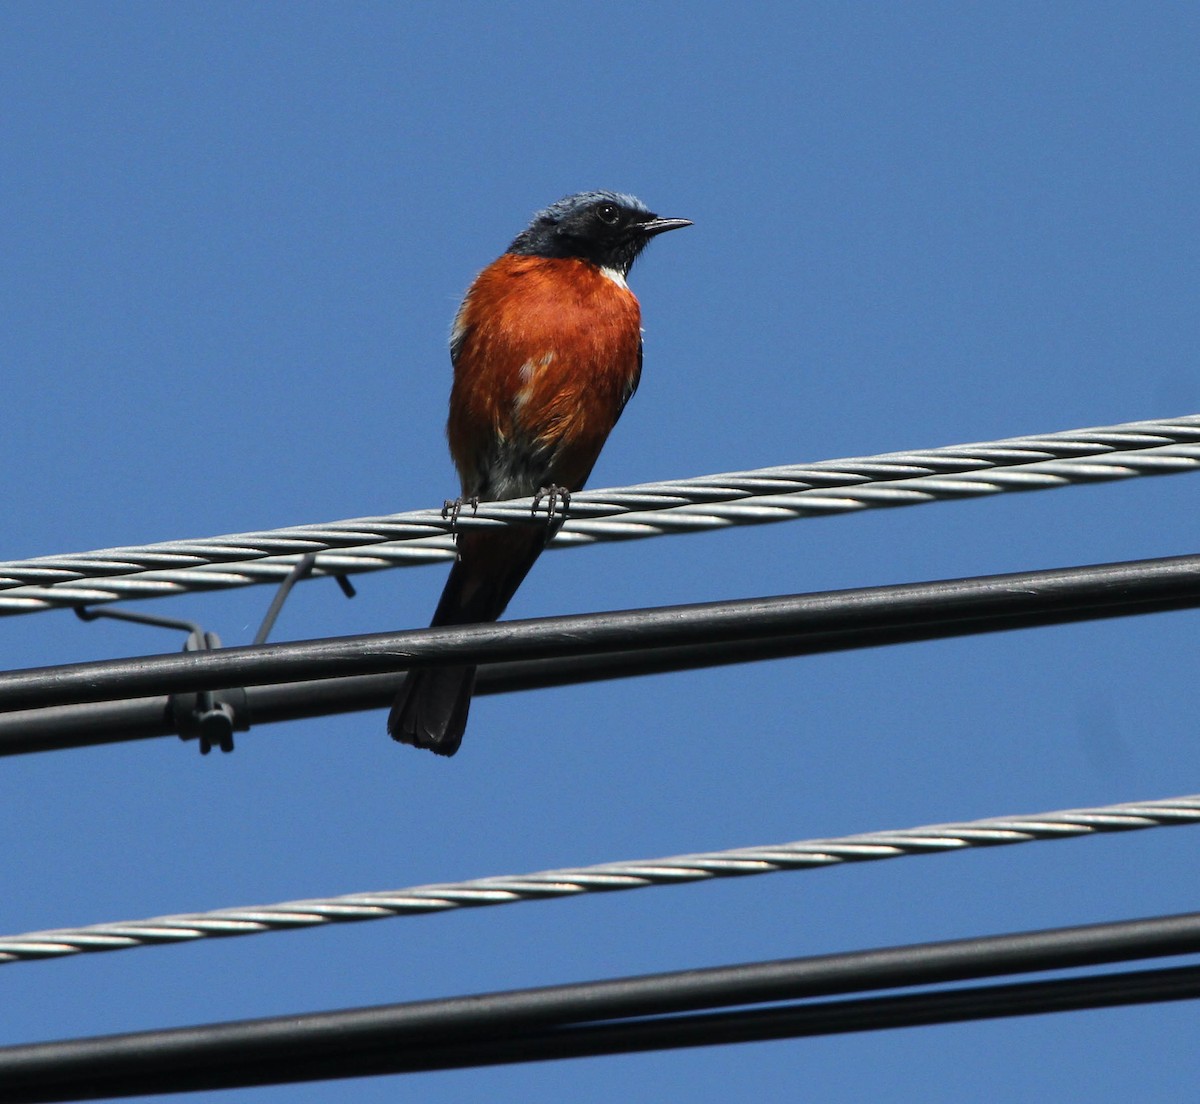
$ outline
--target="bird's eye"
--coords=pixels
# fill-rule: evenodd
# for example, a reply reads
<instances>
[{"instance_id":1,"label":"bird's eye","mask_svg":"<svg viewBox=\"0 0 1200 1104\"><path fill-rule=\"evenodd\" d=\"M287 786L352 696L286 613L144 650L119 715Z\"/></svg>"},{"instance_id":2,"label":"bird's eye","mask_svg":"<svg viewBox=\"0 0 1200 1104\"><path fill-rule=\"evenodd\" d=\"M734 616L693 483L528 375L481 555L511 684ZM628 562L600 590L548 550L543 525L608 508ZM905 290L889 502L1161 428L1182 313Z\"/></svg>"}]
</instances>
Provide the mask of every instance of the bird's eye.
<instances>
[{"instance_id":1,"label":"bird's eye","mask_svg":"<svg viewBox=\"0 0 1200 1104\"><path fill-rule=\"evenodd\" d=\"M599 218L604 222L610 225L615 224L619 218L619 209L616 204L607 202L601 204L596 210Z\"/></svg>"}]
</instances>

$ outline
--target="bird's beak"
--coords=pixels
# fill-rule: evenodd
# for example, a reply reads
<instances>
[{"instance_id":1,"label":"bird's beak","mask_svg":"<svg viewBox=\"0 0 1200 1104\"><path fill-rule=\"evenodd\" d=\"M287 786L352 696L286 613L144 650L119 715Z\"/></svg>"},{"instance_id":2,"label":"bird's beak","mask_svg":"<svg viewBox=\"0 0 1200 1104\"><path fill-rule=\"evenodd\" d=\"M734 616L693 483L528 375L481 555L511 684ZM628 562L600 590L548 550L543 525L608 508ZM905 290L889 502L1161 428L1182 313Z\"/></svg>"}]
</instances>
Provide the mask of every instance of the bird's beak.
<instances>
[{"instance_id":1,"label":"bird's beak","mask_svg":"<svg viewBox=\"0 0 1200 1104\"><path fill-rule=\"evenodd\" d=\"M642 234L648 238L668 231L693 225L691 220L679 218L663 218L655 217L643 223L638 227Z\"/></svg>"}]
</instances>

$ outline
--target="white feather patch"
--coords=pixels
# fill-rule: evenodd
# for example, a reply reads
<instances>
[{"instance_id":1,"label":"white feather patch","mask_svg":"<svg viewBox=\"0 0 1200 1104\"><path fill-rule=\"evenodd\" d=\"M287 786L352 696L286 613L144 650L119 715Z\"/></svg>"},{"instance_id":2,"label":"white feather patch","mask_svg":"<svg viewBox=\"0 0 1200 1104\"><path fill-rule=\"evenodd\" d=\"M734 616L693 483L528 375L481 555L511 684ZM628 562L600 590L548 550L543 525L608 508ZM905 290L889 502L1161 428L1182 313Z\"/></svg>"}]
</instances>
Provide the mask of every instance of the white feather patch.
<instances>
[{"instance_id":1,"label":"white feather patch","mask_svg":"<svg viewBox=\"0 0 1200 1104\"><path fill-rule=\"evenodd\" d=\"M549 366L555 360L555 354L552 350L540 356L527 361L521 366L518 373L520 381L523 385L514 398L514 406L518 411L528 402L532 392L532 382L537 372Z\"/></svg>"},{"instance_id":2,"label":"white feather patch","mask_svg":"<svg viewBox=\"0 0 1200 1104\"><path fill-rule=\"evenodd\" d=\"M457 313L453 321L450 334L450 346L453 348L460 344L465 334L466 325L465 320L465 312L466 303L464 299L464 303Z\"/></svg>"},{"instance_id":3,"label":"white feather patch","mask_svg":"<svg viewBox=\"0 0 1200 1104\"><path fill-rule=\"evenodd\" d=\"M601 274L613 282L619 287L625 290L629 290L627 282L624 274L618 270L606 267L600 267Z\"/></svg>"}]
</instances>

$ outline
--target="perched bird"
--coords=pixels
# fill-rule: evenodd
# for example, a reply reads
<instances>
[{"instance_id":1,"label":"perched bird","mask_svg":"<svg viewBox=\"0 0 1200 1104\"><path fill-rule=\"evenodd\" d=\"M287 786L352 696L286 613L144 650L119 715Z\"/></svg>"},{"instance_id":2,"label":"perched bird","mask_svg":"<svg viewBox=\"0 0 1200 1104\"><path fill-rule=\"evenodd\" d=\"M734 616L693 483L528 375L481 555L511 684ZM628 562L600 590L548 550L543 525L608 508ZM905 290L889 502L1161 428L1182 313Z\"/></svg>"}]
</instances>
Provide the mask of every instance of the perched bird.
<instances>
[{"instance_id":1,"label":"perched bird","mask_svg":"<svg viewBox=\"0 0 1200 1104\"><path fill-rule=\"evenodd\" d=\"M454 505L535 495L550 496L548 525L458 532L456 560L435 613L432 627L496 621L556 529L553 502L583 487L611 430L638 384L642 366L641 307L625 281L632 264L653 236L692 224L686 219L659 217L632 195L592 190L567 197L538 212L505 253L475 277L452 325L450 350L454 373L447 432L451 454L460 476L462 496ZM473 666L412 669L399 690L387 724L392 738L448 756L459 750L477 672Z\"/></svg>"}]
</instances>

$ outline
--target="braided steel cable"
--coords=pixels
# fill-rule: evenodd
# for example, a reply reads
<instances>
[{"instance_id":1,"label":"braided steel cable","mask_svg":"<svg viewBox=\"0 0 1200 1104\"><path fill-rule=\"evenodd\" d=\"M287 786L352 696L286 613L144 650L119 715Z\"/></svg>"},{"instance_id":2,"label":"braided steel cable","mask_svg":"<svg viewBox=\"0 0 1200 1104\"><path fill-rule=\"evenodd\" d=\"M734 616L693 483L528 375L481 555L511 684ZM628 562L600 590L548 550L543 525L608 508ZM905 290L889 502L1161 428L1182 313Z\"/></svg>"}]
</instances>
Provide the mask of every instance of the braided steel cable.
<instances>
[{"instance_id":1,"label":"braided steel cable","mask_svg":"<svg viewBox=\"0 0 1200 1104\"><path fill-rule=\"evenodd\" d=\"M196 913L0 937L0 964L217 937L225 937L526 901L804 869L884 859L1200 822L1200 794L1168 799L938 825L640 861L623 862L375 892Z\"/></svg>"},{"instance_id":2,"label":"braided steel cable","mask_svg":"<svg viewBox=\"0 0 1200 1104\"><path fill-rule=\"evenodd\" d=\"M910 452L900 452L581 492L572 495L565 524L551 546L562 547L852 512L868 508L905 505L1124 478L1185 472L1200 469L1200 414L1161 421L1146 421ZM321 524L0 563L0 615L282 581L302 554L318 553L313 574L340 575L453 558L452 521L435 509ZM463 530L532 522L533 499L480 504L476 511L464 510L455 524Z\"/></svg>"}]
</instances>

